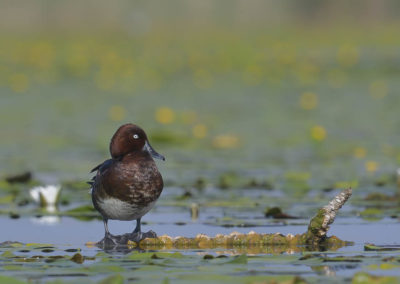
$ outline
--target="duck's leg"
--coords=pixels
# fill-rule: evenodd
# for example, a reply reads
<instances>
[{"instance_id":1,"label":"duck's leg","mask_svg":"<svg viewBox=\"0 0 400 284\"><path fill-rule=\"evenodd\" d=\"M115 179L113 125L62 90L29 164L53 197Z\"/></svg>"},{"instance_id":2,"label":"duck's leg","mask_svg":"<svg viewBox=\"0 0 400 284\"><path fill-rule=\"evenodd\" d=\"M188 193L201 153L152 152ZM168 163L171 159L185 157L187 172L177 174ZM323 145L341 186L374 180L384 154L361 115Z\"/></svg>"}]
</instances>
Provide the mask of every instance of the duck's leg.
<instances>
[{"instance_id":1,"label":"duck's leg","mask_svg":"<svg viewBox=\"0 0 400 284\"><path fill-rule=\"evenodd\" d=\"M117 244L117 240L114 237L109 231L108 226L108 219L104 218L103 217L103 221L105 230L105 235L103 239L97 243L98 246L105 247L114 246Z\"/></svg>"},{"instance_id":2,"label":"duck's leg","mask_svg":"<svg viewBox=\"0 0 400 284\"><path fill-rule=\"evenodd\" d=\"M108 228L108 219L105 219L104 217L103 221L105 230L105 237L110 237L111 235Z\"/></svg>"},{"instance_id":3,"label":"duck's leg","mask_svg":"<svg viewBox=\"0 0 400 284\"><path fill-rule=\"evenodd\" d=\"M140 235L141 231L141 218L137 218L139 219L136 219L136 226L133 232L134 233L139 233Z\"/></svg>"},{"instance_id":4,"label":"duck's leg","mask_svg":"<svg viewBox=\"0 0 400 284\"><path fill-rule=\"evenodd\" d=\"M138 242L143 239L143 235L141 231L141 218L137 218L136 221L136 226L134 230L130 235L130 239L135 242Z\"/></svg>"},{"instance_id":5,"label":"duck's leg","mask_svg":"<svg viewBox=\"0 0 400 284\"><path fill-rule=\"evenodd\" d=\"M138 242L143 239L148 238L156 238L157 236L155 232L151 231L144 233L141 232L141 218L137 218L139 219L136 219L136 226L134 230L131 234L131 240Z\"/></svg>"}]
</instances>

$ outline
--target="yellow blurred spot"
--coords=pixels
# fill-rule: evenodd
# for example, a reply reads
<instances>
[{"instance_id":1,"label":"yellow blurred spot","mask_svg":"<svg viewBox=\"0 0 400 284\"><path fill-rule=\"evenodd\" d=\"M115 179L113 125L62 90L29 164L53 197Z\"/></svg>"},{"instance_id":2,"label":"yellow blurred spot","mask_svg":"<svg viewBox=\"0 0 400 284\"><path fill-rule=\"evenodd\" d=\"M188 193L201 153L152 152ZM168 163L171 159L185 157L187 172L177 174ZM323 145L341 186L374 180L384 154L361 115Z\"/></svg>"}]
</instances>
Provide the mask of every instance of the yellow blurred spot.
<instances>
[{"instance_id":1,"label":"yellow blurred spot","mask_svg":"<svg viewBox=\"0 0 400 284\"><path fill-rule=\"evenodd\" d=\"M112 121L119 121L123 120L126 114L126 111L124 107L119 105L114 105L116 106L112 106L109 110L109 116Z\"/></svg>"},{"instance_id":2,"label":"yellow blurred spot","mask_svg":"<svg viewBox=\"0 0 400 284\"><path fill-rule=\"evenodd\" d=\"M171 108L165 107L161 107L156 110L155 117L158 122L164 124L168 124L173 122L175 118L175 113Z\"/></svg>"},{"instance_id":3,"label":"yellow blurred spot","mask_svg":"<svg viewBox=\"0 0 400 284\"><path fill-rule=\"evenodd\" d=\"M10 86L13 91L18 93L25 92L29 87L29 80L27 76L25 74L21 73L17 73L12 75L9 77L9 82Z\"/></svg>"},{"instance_id":4,"label":"yellow blurred spot","mask_svg":"<svg viewBox=\"0 0 400 284\"><path fill-rule=\"evenodd\" d=\"M196 124L192 129L192 133L195 138L201 139L206 137L207 133L207 127L203 124Z\"/></svg>"},{"instance_id":5,"label":"yellow blurred spot","mask_svg":"<svg viewBox=\"0 0 400 284\"><path fill-rule=\"evenodd\" d=\"M370 95L375 99L380 99L384 98L387 94L388 93L388 89L386 81L382 80L376 80L370 84L369 89Z\"/></svg>"},{"instance_id":6,"label":"yellow blurred spot","mask_svg":"<svg viewBox=\"0 0 400 284\"><path fill-rule=\"evenodd\" d=\"M37 67L41 69L46 69L50 68L54 60L54 48L50 43L44 42L40 42L34 45L33 45L30 51L29 58L30 63Z\"/></svg>"},{"instance_id":7,"label":"yellow blurred spot","mask_svg":"<svg viewBox=\"0 0 400 284\"><path fill-rule=\"evenodd\" d=\"M377 171L378 167L379 166L377 162L373 161L368 161L365 163L365 167L366 171L372 173Z\"/></svg>"},{"instance_id":8,"label":"yellow blurred spot","mask_svg":"<svg viewBox=\"0 0 400 284\"><path fill-rule=\"evenodd\" d=\"M194 72L193 77L194 84L198 87L202 89L207 89L213 86L214 80L211 74L207 70L203 69L199 69Z\"/></svg>"},{"instance_id":9,"label":"yellow blurred spot","mask_svg":"<svg viewBox=\"0 0 400 284\"><path fill-rule=\"evenodd\" d=\"M318 141L323 141L326 137L327 134L325 128L319 125L315 125L317 126L312 127L310 132L311 136L312 139Z\"/></svg>"},{"instance_id":10,"label":"yellow blurred spot","mask_svg":"<svg viewBox=\"0 0 400 284\"><path fill-rule=\"evenodd\" d=\"M364 158L366 156L367 152L367 150L365 148L361 147L356 147L354 150L354 157L359 158Z\"/></svg>"},{"instance_id":11,"label":"yellow blurred spot","mask_svg":"<svg viewBox=\"0 0 400 284\"><path fill-rule=\"evenodd\" d=\"M345 67L350 67L354 65L358 62L359 58L359 52L356 46L350 45L344 45L339 48L339 49L337 53L337 60L339 64Z\"/></svg>"},{"instance_id":12,"label":"yellow blurred spot","mask_svg":"<svg viewBox=\"0 0 400 284\"><path fill-rule=\"evenodd\" d=\"M317 107L318 103L318 98L316 94L311 92L304 92L300 97L300 99L299 103L301 107L302 108L306 110L311 110Z\"/></svg>"},{"instance_id":13,"label":"yellow blurred spot","mask_svg":"<svg viewBox=\"0 0 400 284\"><path fill-rule=\"evenodd\" d=\"M244 82L249 85L256 85L260 83L261 83L263 76L263 72L261 68L259 66L255 65L249 65L251 66L247 66L242 75Z\"/></svg>"},{"instance_id":14,"label":"yellow blurred spot","mask_svg":"<svg viewBox=\"0 0 400 284\"><path fill-rule=\"evenodd\" d=\"M224 134L226 135L219 135L214 138L212 144L214 147L224 149L230 149L237 148L239 145L239 140L237 136L228 134Z\"/></svg>"}]
</instances>

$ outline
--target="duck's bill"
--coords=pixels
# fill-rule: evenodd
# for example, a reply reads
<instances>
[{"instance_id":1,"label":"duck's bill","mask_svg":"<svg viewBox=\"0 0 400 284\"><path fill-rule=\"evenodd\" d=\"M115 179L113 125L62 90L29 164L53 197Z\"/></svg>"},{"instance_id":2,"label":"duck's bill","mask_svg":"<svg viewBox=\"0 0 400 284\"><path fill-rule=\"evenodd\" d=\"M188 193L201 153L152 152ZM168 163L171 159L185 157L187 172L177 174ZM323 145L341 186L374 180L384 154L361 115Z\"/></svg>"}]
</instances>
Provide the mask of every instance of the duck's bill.
<instances>
[{"instance_id":1,"label":"duck's bill","mask_svg":"<svg viewBox=\"0 0 400 284\"><path fill-rule=\"evenodd\" d=\"M154 150L151 145L150 145L148 141L146 141L145 148L150 154L153 158L159 159L165 161L165 157Z\"/></svg>"}]
</instances>

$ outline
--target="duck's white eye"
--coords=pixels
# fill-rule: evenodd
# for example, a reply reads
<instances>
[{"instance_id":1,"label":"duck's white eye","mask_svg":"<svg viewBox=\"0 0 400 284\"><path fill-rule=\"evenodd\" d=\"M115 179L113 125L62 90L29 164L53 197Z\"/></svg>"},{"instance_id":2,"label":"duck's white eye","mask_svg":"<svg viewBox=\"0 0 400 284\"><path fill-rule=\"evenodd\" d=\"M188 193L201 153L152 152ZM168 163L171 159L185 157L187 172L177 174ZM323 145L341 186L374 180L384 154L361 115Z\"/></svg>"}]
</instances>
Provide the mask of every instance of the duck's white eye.
<instances>
[{"instance_id":1,"label":"duck's white eye","mask_svg":"<svg viewBox=\"0 0 400 284\"><path fill-rule=\"evenodd\" d=\"M139 137L139 135L135 134L133 136L134 139L138 139Z\"/></svg>"}]
</instances>

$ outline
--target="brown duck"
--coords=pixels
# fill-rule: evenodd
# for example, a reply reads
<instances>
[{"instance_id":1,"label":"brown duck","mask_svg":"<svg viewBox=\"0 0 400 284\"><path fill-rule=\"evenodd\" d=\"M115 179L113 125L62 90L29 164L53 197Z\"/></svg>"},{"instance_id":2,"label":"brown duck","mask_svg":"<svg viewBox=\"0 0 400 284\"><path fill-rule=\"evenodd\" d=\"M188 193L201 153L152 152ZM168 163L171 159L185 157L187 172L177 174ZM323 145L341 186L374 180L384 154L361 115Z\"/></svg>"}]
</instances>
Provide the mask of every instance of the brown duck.
<instances>
[{"instance_id":1,"label":"brown duck","mask_svg":"<svg viewBox=\"0 0 400 284\"><path fill-rule=\"evenodd\" d=\"M141 218L152 208L162 192L163 186L163 180L161 175L158 170L153 158L164 160L166 159L154 150L149 143L147 136L143 130L138 126L133 124L125 124L118 129L112 138L110 144L111 159L107 160L93 169L91 172L97 171L96 175L90 183L92 185L91 194L94 207L99 211L103 218L105 230L105 237L101 242L105 243L109 242L117 244L118 238L110 234L107 223L109 219L116 220L136 220L136 227L128 238L136 241L146 237L156 237L155 233L151 231L143 234L141 231Z\"/></svg>"}]
</instances>

